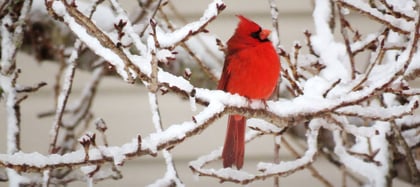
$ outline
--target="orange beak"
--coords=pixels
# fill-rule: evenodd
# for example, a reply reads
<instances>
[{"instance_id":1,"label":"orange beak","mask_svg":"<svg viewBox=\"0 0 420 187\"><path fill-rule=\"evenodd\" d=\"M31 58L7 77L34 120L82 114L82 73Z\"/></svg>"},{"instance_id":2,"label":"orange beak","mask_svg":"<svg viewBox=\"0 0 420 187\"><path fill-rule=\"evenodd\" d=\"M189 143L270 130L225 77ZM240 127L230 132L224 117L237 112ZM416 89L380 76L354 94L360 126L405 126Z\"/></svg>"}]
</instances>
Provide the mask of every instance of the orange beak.
<instances>
[{"instance_id":1,"label":"orange beak","mask_svg":"<svg viewBox=\"0 0 420 187\"><path fill-rule=\"evenodd\" d=\"M271 32L270 30L266 29L262 29L262 30L259 35L259 37L262 41L263 40L267 39Z\"/></svg>"}]
</instances>

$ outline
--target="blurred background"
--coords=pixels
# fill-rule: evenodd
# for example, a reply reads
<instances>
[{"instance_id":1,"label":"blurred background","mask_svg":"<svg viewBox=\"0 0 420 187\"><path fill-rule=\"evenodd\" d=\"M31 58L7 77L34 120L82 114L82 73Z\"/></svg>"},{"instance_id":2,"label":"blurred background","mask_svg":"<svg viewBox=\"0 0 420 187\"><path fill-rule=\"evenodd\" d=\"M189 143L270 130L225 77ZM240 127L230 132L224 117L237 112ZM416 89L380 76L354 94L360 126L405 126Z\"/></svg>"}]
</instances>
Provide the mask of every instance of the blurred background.
<instances>
[{"instance_id":1,"label":"blurred background","mask_svg":"<svg viewBox=\"0 0 420 187\"><path fill-rule=\"evenodd\" d=\"M138 134L146 135L154 131L151 119L146 89L141 85L131 85L124 82L118 77L106 77L101 81L92 110L95 114L94 119L102 117L108 125L107 137L110 145L119 145L128 142ZM26 152L39 152L44 154L48 152L49 133L52 123L52 117L44 118L37 118L39 112L51 111L54 107L53 90L54 77L59 67L56 63L45 62L41 63L36 63L34 58L24 53L18 53L18 66L22 68L22 72L19 82L23 84L32 85L44 80L48 85L37 92L30 95L29 99L25 100L22 105L22 150ZM205 177L195 177L188 167L188 163L202 155L207 154L223 145L226 125L226 118L224 117L213 124L200 135L188 139L180 145L170 151L174 154L174 161L181 178L187 186L236 186L236 184L228 183L220 183L216 179ZM299 1L277 0L279 11L280 43L288 52L296 41L305 44L304 30L314 31L312 13L312 1ZM238 21L235 15L241 14L252 19L265 28L272 28L270 11L268 1L246 0L224 0L227 7L218 18L208 26L208 30L219 37L223 41L227 41L234 30ZM144 186L153 182L164 175L166 169L163 161L159 154L158 159L147 156L128 161L121 167L123 178L117 181L109 180L98 183L94 186ZM159 97L164 126L189 120L196 113L191 111L189 102L181 99L177 96L169 94ZM269 161L273 158L273 143L272 136L266 136L246 145L245 170L255 171L257 163L262 160ZM171 0L178 10L187 21L198 20L211 0ZM280 178L280 186L323 186L320 182L311 176L310 172L303 170L284 178ZM322 174L337 185L341 185L341 173L335 166L328 164L321 158L314 163ZM378 25L356 13L349 15L349 19L363 33L378 30ZM76 97L91 75L83 71L77 71L72 91ZM0 107L0 149L2 153L6 153L5 122L5 114L4 107ZM271 186L273 183L271 178L261 182L253 183L247 186ZM137 11L132 9L137 1L122 1L127 11ZM294 158L286 152L281 152L281 160L289 160ZM408 186L401 182L395 181L396 186ZM84 186L84 183L74 183L73 186ZM221 167L220 162L212 166ZM70 102L78 98L70 97ZM7 186L3 182L0 186Z\"/></svg>"}]
</instances>

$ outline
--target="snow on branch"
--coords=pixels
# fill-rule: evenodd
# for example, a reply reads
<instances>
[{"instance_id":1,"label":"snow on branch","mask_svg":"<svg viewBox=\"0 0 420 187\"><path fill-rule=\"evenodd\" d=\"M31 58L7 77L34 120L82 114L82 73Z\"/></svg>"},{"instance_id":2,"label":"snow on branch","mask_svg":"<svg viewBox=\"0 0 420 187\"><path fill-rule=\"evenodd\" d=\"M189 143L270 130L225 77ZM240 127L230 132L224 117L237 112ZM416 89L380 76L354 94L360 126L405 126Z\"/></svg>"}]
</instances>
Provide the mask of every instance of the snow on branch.
<instances>
[{"instance_id":1,"label":"snow on branch","mask_svg":"<svg viewBox=\"0 0 420 187\"><path fill-rule=\"evenodd\" d=\"M218 14L226 8L226 7L221 0L215 0L213 3L209 4L208 8L203 14L203 15L199 21L193 22L188 24L181 28L170 33L164 33L158 32L156 37L158 38L158 44L159 46L164 48L169 47L173 47L174 45L186 40L187 39L191 36L203 31L206 32L206 30L204 30L208 23L215 19Z\"/></svg>"},{"instance_id":2,"label":"snow on branch","mask_svg":"<svg viewBox=\"0 0 420 187\"><path fill-rule=\"evenodd\" d=\"M62 19L69 27L78 37L82 41L98 55L102 57L116 67L117 72L128 82L134 82L134 78L129 71L129 67L132 63L125 53L115 45L113 44L112 40L91 21L88 17L84 15L77 9L76 5L69 4L65 1L51 1L46 4L53 12L57 19Z\"/></svg>"},{"instance_id":3,"label":"snow on branch","mask_svg":"<svg viewBox=\"0 0 420 187\"><path fill-rule=\"evenodd\" d=\"M381 12L382 11L377 9L373 7L372 7L366 2L359 0L352 1L348 0L338 0L340 1L336 1L343 6L357 11L379 22L384 24L393 30L399 32L406 34L410 33L413 29L414 25L413 21L415 17L405 16L409 18L409 21L406 19L393 15L388 15ZM414 13L413 7L406 7L409 12L413 12ZM414 6L414 3L411 5ZM385 2L387 1L382 1Z\"/></svg>"},{"instance_id":4,"label":"snow on branch","mask_svg":"<svg viewBox=\"0 0 420 187\"><path fill-rule=\"evenodd\" d=\"M262 172L259 174L252 174L245 171L238 171L234 169L230 168L225 168L217 170L211 169L203 169L204 165L221 157L221 150L217 150L208 155L200 157L200 158L190 163L190 168L200 176L209 176L217 178L222 182L226 181L230 181L242 184L247 184L252 182L256 180L260 180L272 176L287 176L313 162L315 155L317 151L317 144L318 132L320 125L317 120L313 120L308 131L307 136L307 141L308 149L302 157L296 160L290 161L280 162L279 164L267 163L262 163L258 164L257 169ZM254 137L247 136L247 139L250 139Z\"/></svg>"},{"instance_id":5,"label":"snow on branch","mask_svg":"<svg viewBox=\"0 0 420 187\"><path fill-rule=\"evenodd\" d=\"M402 3L392 0L381 0L375 1L321 0L315 1L313 13L314 28L308 28L303 34L306 39L306 46L296 41L291 50L281 48L279 36L280 30L277 21L281 19L276 3L270 0L267 9L271 14L276 37L276 44L283 66L278 94L269 101L250 100L244 97L206 87L215 83L223 61L222 55L225 51L225 44L205 28L210 22L215 21L226 6L221 0L212 0L198 20L175 27L173 19L182 19L182 13L177 12L172 1L138 1L138 12L131 16L116 0L105 1L96 0L87 5L81 1L51 0L34 0L32 8L42 15L56 20L46 19L41 21L28 17L31 1L19 3L8 1L0 5L0 31L2 42L1 54L0 75L0 102L5 103L8 140L7 153L0 153L0 167L6 168L9 184L54 185L66 185L74 181L83 181L90 185L101 180L122 178L121 168L131 160L146 155L156 156L161 151L167 171L151 185L184 186L184 181L177 173L177 159L170 151L192 136L198 136L223 115L238 114L246 116L249 129L245 137L248 143L262 136L274 136L274 162L258 162L253 172L248 169L239 170L208 165L220 161L221 147L216 147L210 153L188 163L193 173L225 182L247 184L269 178L286 177L300 170L307 169L325 186L334 186L325 173L320 173L314 164L324 157L343 173L343 187L348 178L361 185L384 186L392 184L394 170L399 169L408 174L398 177L414 185L420 183L418 157L420 120L418 111L420 88L411 81L417 80L420 69L419 60L420 15L418 5L411 1ZM54 93L55 108L39 114L39 117L54 116L51 132L50 150L48 154L20 151L20 103L43 86L44 82L31 86L20 85L19 77L20 71L15 57L17 52L24 49L18 44L34 47L37 59L51 59L62 62L55 78ZM106 75L116 75L128 83L141 82L146 88L149 98L150 114L155 131L149 134L138 134L122 145L109 146L105 116L95 117L91 107L98 92L98 85ZM176 124L163 124L160 108L160 99L167 91L181 98L186 98L195 114ZM91 77L74 103L68 103L68 98L78 94L71 91L73 80L79 68L88 71ZM371 33L361 33L351 20L348 14L358 14L373 22L379 23L383 27ZM55 43L46 28L50 24L63 30L58 35L64 43ZM278 156L278 150L285 148L295 156L287 162ZM99 10L111 13L103 16L106 21L100 20L95 15ZM291 144L283 137L293 137L294 142L306 142L302 146ZM203 75L205 83L193 83L196 74ZM26 41L21 38L33 36L22 32L38 33ZM97 131L92 132L87 129L95 124ZM102 146L95 138L102 138ZM169 17L168 8L173 13ZM408 159L399 159L402 155Z\"/></svg>"}]
</instances>

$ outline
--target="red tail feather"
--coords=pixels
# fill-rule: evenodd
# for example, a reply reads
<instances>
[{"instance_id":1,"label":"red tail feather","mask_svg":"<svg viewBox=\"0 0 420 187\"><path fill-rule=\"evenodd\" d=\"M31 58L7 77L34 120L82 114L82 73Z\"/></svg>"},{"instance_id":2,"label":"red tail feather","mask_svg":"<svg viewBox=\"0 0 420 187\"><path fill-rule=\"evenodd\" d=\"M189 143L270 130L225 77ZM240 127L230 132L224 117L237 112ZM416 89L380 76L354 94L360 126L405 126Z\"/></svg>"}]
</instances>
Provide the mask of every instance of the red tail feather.
<instances>
[{"instance_id":1,"label":"red tail feather","mask_svg":"<svg viewBox=\"0 0 420 187\"><path fill-rule=\"evenodd\" d=\"M222 155L223 163L224 168L228 167L232 167L232 165L236 165L237 168L240 169L242 168L244 160L245 144L245 122L246 122L244 117L239 115L230 115L229 117L226 137Z\"/></svg>"}]
</instances>

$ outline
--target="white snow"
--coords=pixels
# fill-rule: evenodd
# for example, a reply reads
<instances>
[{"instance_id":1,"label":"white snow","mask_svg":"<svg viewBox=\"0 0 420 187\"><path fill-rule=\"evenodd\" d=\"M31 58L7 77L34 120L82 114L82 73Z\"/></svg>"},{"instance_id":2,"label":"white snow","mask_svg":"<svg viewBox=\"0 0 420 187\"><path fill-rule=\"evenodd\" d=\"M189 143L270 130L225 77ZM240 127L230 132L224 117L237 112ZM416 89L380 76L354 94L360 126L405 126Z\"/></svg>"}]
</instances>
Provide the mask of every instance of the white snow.
<instances>
[{"instance_id":1,"label":"white snow","mask_svg":"<svg viewBox=\"0 0 420 187\"><path fill-rule=\"evenodd\" d=\"M405 31L412 31L414 28L414 24L413 22L409 22L401 18L396 18L392 15L384 14L378 10L374 8L371 7L368 3L368 2L360 0L341 0L358 8L363 11L367 12L372 15L382 20L384 20L388 22L395 27L401 29ZM413 13L413 9L408 6L413 6L406 3L402 3L403 6L406 5L405 8L403 12L406 13L406 12L412 15L416 15L411 13ZM395 4L400 4L401 1L395 0L397 1L394 0L394 2L399 2ZM402 7L400 6L396 6L400 8ZM403 2L407 2L409 1L405 1Z\"/></svg>"},{"instance_id":2,"label":"white snow","mask_svg":"<svg viewBox=\"0 0 420 187\"><path fill-rule=\"evenodd\" d=\"M198 58L210 69L211 73L212 73L218 77L220 77L221 73L223 67L222 66L224 56L223 52L220 51L216 43L216 37L212 35L204 33L202 33L192 38L185 42L186 44L197 57ZM188 53L184 52L185 56L182 57L185 58L189 58L191 57L187 57ZM194 63L188 61L185 63L189 64L193 64ZM180 55L182 54L184 53L180 53Z\"/></svg>"},{"instance_id":3,"label":"white snow","mask_svg":"<svg viewBox=\"0 0 420 187\"><path fill-rule=\"evenodd\" d=\"M392 107L384 108L380 106L370 106L366 107L358 105L346 106L341 108L336 111L342 113L349 115L356 115L368 118L375 118L379 117L382 119L388 119L393 118L397 116L401 116L405 114L411 113L413 108L417 105L418 105L418 98L414 97L405 105L393 106ZM377 116L379 112L380 116Z\"/></svg>"},{"instance_id":4,"label":"white snow","mask_svg":"<svg viewBox=\"0 0 420 187\"><path fill-rule=\"evenodd\" d=\"M197 110L196 100L195 97L190 96L189 98L191 110L194 112Z\"/></svg>"},{"instance_id":5,"label":"white snow","mask_svg":"<svg viewBox=\"0 0 420 187\"><path fill-rule=\"evenodd\" d=\"M42 187L48 187L48 182L50 178L50 170L45 170L45 172L44 170L42 174L43 176Z\"/></svg>"},{"instance_id":6,"label":"white snow","mask_svg":"<svg viewBox=\"0 0 420 187\"><path fill-rule=\"evenodd\" d=\"M337 155L342 163L348 168L360 174L365 177L369 180L371 186L384 186L386 183L386 175L388 175L389 169L388 161L389 157L388 152L388 142L386 139L386 135L390 130L390 124L385 122L375 122L377 123L373 126L378 130L378 134L370 137L371 142L372 150L380 150L374 158L374 159L382 164L378 166L373 163L365 161L349 154L343 144L343 141L340 134L339 130L333 131L333 135L335 143L335 147L334 151ZM359 141L358 143L364 143ZM361 150L359 148L355 150Z\"/></svg>"},{"instance_id":7,"label":"white snow","mask_svg":"<svg viewBox=\"0 0 420 187\"><path fill-rule=\"evenodd\" d=\"M86 165L88 166L84 166L80 167L80 169L85 175L89 174L97 169L97 166L95 165Z\"/></svg>"},{"instance_id":8,"label":"white snow","mask_svg":"<svg viewBox=\"0 0 420 187\"><path fill-rule=\"evenodd\" d=\"M404 14L413 18L416 16L416 11L414 11L414 9L416 6L416 2L414 1L404 0L406 1L396 0L386 0L386 2L392 6L393 10Z\"/></svg>"},{"instance_id":9,"label":"white snow","mask_svg":"<svg viewBox=\"0 0 420 187\"><path fill-rule=\"evenodd\" d=\"M11 154L19 150L16 146L17 141L15 135L20 132L19 131L19 127L17 126L18 120L17 122L16 114L14 108L16 96L16 91L12 86L12 79L9 77L4 76L0 73L0 86L3 91L3 97L4 95L6 99L7 125L7 153Z\"/></svg>"},{"instance_id":10,"label":"white snow","mask_svg":"<svg viewBox=\"0 0 420 187\"><path fill-rule=\"evenodd\" d=\"M66 13L66 9L65 5L61 2L55 1L54 3L53 1L52 8L53 10L54 8L55 13L59 16L64 16Z\"/></svg>"},{"instance_id":11,"label":"white snow","mask_svg":"<svg viewBox=\"0 0 420 187\"><path fill-rule=\"evenodd\" d=\"M116 0L112 0L110 1L112 5L116 10L118 14L117 18L119 19L117 20L122 20L127 23L126 24L123 30L132 40L133 41L135 46L140 52L140 54L146 54L147 48L143 42L141 42L140 36L135 32L130 20L129 22L129 19L127 13L123 9Z\"/></svg>"},{"instance_id":12,"label":"white snow","mask_svg":"<svg viewBox=\"0 0 420 187\"><path fill-rule=\"evenodd\" d=\"M12 65L12 61L11 61L15 48L15 46L13 40L13 35L9 32L7 27L5 26L7 25L11 25L12 21L10 15L6 14L2 19L0 23L0 27L1 41L1 46L10 46L8 47L3 47L1 50L1 61L0 63L2 68L2 72L4 72L8 70L11 66Z\"/></svg>"},{"instance_id":13,"label":"white snow","mask_svg":"<svg viewBox=\"0 0 420 187\"><path fill-rule=\"evenodd\" d=\"M376 40L379 34L380 33L372 33L370 34L369 34L362 39L362 40L354 42L355 43L351 43L350 47L352 52L354 52L363 49L361 48L370 43L371 43L371 42Z\"/></svg>"},{"instance_id":14,"label":"white snow","mask_svg":"<svg viewBox=\"0 0 420 187\"><path fill-rule=\"evenodd\" d=\"M405 42L406 37L391 31L386 39L378 33L372 33L350 45L352 51L358 51L367 44L377 40L386 42L388 46L409 44L404 52L389 51L385 55L384 61L373 68L360 90L356 91L351 90L363 79L363 74L357 76L354 80L350 80L350 64L347 52L343 43L335 39L329 24L331 13L331 0L316 0L313 15L316 32L310 39L316 52L319 56L300 54L298 61L300 66L308 66L317 61L327 67L317 75L309 76L307 80L299 80L298 84L303 88L304 94L295 98L289 99L282 98L276 101L267 101L267 110L281 118L286 118L323 113L332 111L331 115L340 125L335 124L320 118L311 119L307 133L307 149L302 157L291 161L282 161L278 164L270 163L259 163L256 168L263 172L256 175L230 168L214 169L202 169L204 165L219 158L221 154L221 148L190 162L190 166L202 173L228 179L243 181L267 175L289 173L313 162L317 152L318 131L321 126L333 132L335 145L334 152L345 166L367 178L371 186L382 186L386 184L385 178L389 171L388 141L385 136L390 130L390 122L375 121L404 116L396 120L397 124L411 126L420 122L420 116L408 116L418 104L418 96L410 97L408 103L402 105L398 102L395 94L382 94L387 109L372 101L368 104L359 102L376 94L379 89L389 85L396 87L405 80L403 76L395 77L406 67L414 36L414 32L410 34L409 43ZM227 106L246 107L253 109L261 109L265 107L261 101L248 100L236 94L231 94L221 91L195 87L187 80L158 68L157 81L165 86L174 87L186 93L195 91L195 95L188 97L192 111L197 110L197 99L210 103L190 119L178 124L170 124L167 129L162 129L157 94L149 93L149 105L151 109L152 119L156 132L144 137L140 148L137 138L120 146L89 146L89 159L93 161L107 157L113 158L115 166L122 166L129 155L140 149L156 153L159 148L173 141L181 141L194 132L205 128L209 120L223 112ZM146 36L146 45L139 36L137 27L132 25L126 13L116 0L111 0L116 16L111 9L101 5L99 9L112 13L112 20L107 16L100 17L101 12L94 13L94 22L100 25L105 35L116 43L117 39L115 31L111 31L113 23L122 20L127 23L123 30L126 34L122 42L133 42L139 54L134 54L128 49L121 49L132 63L144 74L148 76L152 73L151 62L152 52L156 52L156 59L165 63L176 57L171 48L194 32L199 31L209 20L218 15L217 5L223 4L222 0L214 0L207 8L200 20L188 24L172 32L167 32L157 27L157 38L161 48L155 48L153 36ZM15 112L12 110L17 93L12 84L12 78L0 73L0 86L6 99L8 132L8 154L0 154L0 160L6 164L31 166L41 168L48 168L53 165L70 164L82 165L80 169L83 173L88 174L95 170L96 166L83 164L86 152L82 149L62 155L55 154L43 155L37 152L27 153L17 150L15 136L19 131ZM95 53L115 66L119 75L125 80L135 76L135 71L128 68L123 60L109 48L105 47L71 16L62 2L54 1L52 5L55 13L62 17L70 29L81 40L76 42L74 48L79 48L84 43ZM215 45L215 37L208 35L199 35L200 39L191 39L186 43L200 59L208 66L215 75L220 74L222 54ZM366 2L359 0L342 0L361 9L406 31L413 31L413 22L386 15L370 7ZM68 65L64 77L63 89L58 99L57 113L64 110L66 97L71 88L71 80L79 53L71 48L71 54L67 61ZM281 132L283 128L259 118L248 119L248 126L255 130L247 131L246 140L250 141L261 134ZM162 153L166 164L166 174L149 186L164 186L174 182L178 186L183 186L176 172L171 153L164 149ZM414 17L413 8L415 3L410 1L386 0L398 11ZM2 46L14 46L13 38L4 25L12 23L7 14L2 20L0 31L2 38ZM377 165L350 154L348 150L369 155L368 139L373 150L378 152L374 159L382 165ZM3 71L12 65L10 60L14 48L2 48L1 66ZM416 145L420 142L416 128L402 132L409 146ZM404 75L409 74L420 68L420 54L417 50ZM347 116L355 116L372 119L370 126L359 126L350 122ZM349 148L344 144L341 135L343 131L356 136L356 144ZM10 185L15 185L28 180L8 168L9 178L13 178ZM338 80L342 81L332 89L327 96L322 95ZM88 133L78 141L89 141L93 134ZM34 0L35 11L42 6L39 0ZM48 179L49 170L45 170L43 178L45 184ZM88 178L88 186L93 186L93 178ZM200 42L208 43L211 47L205 48ZM81 7L85 15L90 9ZM379 53L371 52L372 60ZM100 70L94 72L95 77L100 76ZM54 124L58 124L59 116L55 117ZM52 128L52 136L59 132ZM281 139L277 136L275 140L279 144ZM348 9L343 9L344 13L348 13Z\"/></svg>"},{"instance_id":15,"label":"white snow","mask_svg":"<svg viewBox=\"0 0 420 187\"><path fill-rule=\"evenodd\" d=\"M152 121L154 125L155 129L157 132L161 132L162 131L160 115L159 110L159 106L157 104L158 102L156 94L154 93L149 92L148 94L149 98L149 104L152 114Z\"/></svg>"},{"instance_id":16,"label":"white snow","mask_svg":"<svg viewBox=\"0 0 420 187\"><path fill-rule=\"evenodd\" d=\"M262 170L264 174L273 174L286 172L294 170L296 170L301 167L312 162L317 152L317 145L318 131L321 126L321 124L319 124L323 121L319 119L312 119L309 125L310 130L306 133L307 138L307 142L308 148L302 157L292 161L282 161L278 164L270 163L259 163L257 167L258 167L258 170Z\"/></svg>"},{"instance_id":17,"label":"white snow","mask_svg":"<svg viewBox=\"0 0 420 187\"><path fill-rule=\"evenodd\" d=\"M257 129L260 131L262 131L268 133L277 133L283 130L284 129L280 128L277 126L264 120L256 118L250 118L252 119L248 119L246 125L247 123L247 126L252 128L253 129Z\"/></svg>"},{"instance_id":18,"label":"white snow","mask_svg":"<svg viewBox=\"0 0 420 187\"><path fill-rule=\"evenodd\" d=\"M171 186L171 184L175 183L176 186L180 186L181 187L185 186L179 179L177 176L177 174L173 164L172 157L172 156L169 151L165 150L162 151L165 161L167 168L166 172L163 178L157 180L152 184L148 185L148 187L156 187L167 186Z\"/></svg>"},{"instance_id":19,"label":"white snow","mask_svg":"<svg viewBox=\"0 0 420 187\"><path fill-rule=\"evenodd\" d=\"M330 87L329 83L330 85L329 81L322 77L318 76L314 76L306 81L303 88L304 93L304 97L305 96L316 99L317 98L322 98L325 91Z\"/></svg>"},{"instance_id":20,"label":"white snow","mask_svg":"<svg viewBox=\"0 0 420 187\"><path fill-rule=\"evenodd\" d=\"M175 58L175 56L170 50L164 49L162 50L158 50L156 53L156 57L160 63L161 62L162 62L167 64L169 61L169 59Z\"/></svg>"},{"instance_id":21,"label":"white snow","mask_svg":"<svg viewBox=\"0 0 420 187\"><path fill-rule=\"evenodd\" d=\"M29 183L30 181L30 179L21 175L16 171L12 169L8 168L6 169L9 179L8 184L9 182L9 187L17 187L21 186L21 184Z\"/></svg>"},{"instance_id":22,"label":"white snow","mask_svg":"<svg viewBox=\"0 0 420 187\"><path fill-rule=\"evenodd\" d=\"M415 72L413 71L420 69L420 53L418 49L414 55L413 54L412 61L409 65L407 69L404 74L406 75L410 75L410 74Z\"/></svg>"},{"instance_id":23,"label":"white snow","mask_svg":"<svg viewBox=\"0 0 420 187\"><path fill-rule=\"evenodd\" d=\"M126 71L126 66L122 59L110 49L105 47L101 45L98 39L89 34L87 30L82 26L75 21L75 19L66 12L63 3L58 1L54 1L53 5L53 9L55 10L57 14L61 15L68 26L77 36L81 41L85 44L94 52L98 55L102 57L114 66L115 66L117 73L122 76L125 80L129 80L132 75Z\"/></svg>"},{"instance_id":24,"label":"white snow","mask_svg":"<svg viewBox=\"0 0 420 187\"><path fill-rule=\"evenodd\" d=\"M66 61L66 68L64 72L64 76L63 85L60 91L57 101L56 111L50 132L51 141L53 145L50 149L56 146L57 135L58 135L61 124L62 116L62 112L64 111L64 107L65 107L68 99L68 95L71 91L73 81L74 73L75 75L76 62L75 62L78 57L78 51L73 49L70 55L70 56ZM81 41L77 40L74 45L74 49L78 49L81 45Z\"/></svg>"},{"instance_id":25,"label":"white snow","mask_svg":"<svg viewBox=\"0 0 420 187\"><path fill-rule=\"evenodd\" d=\"M194 22L190 23L179 29L178 29L171 33L165 33L158 29L157 30L157 36L159 43L161 47L170 47L176 43L180 42L181 41L188 36L190 32L197 32L203 24L207 22L214 17L218 15L217 5L221 5L224 3L220 0L214 0L210 5L209 3L208 7L203 14L203 15L199 21Z\"/></svg>"},{"instance_id":26,"label":"white snow","mask_svg":"<svg viewBox=\"0 0 420 187\"><path fill-rule=\"evenodd\" d=\"M316 0L315 3L315 8L313 12L313 16L315 25L316 33L310 37L314 49L320 56L320 63L326 65L326 68L322 70L320 75L329 81L335 81L339 79L343 82L347 82L350 78L350 64L349 59L346 52L344 44L334 41L333 33L330 28L329 23L331 15L331 5L329 0Z\"/></svg>"}]
</instances>

